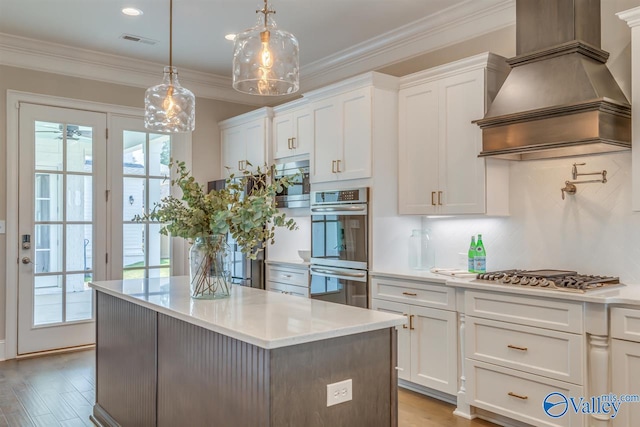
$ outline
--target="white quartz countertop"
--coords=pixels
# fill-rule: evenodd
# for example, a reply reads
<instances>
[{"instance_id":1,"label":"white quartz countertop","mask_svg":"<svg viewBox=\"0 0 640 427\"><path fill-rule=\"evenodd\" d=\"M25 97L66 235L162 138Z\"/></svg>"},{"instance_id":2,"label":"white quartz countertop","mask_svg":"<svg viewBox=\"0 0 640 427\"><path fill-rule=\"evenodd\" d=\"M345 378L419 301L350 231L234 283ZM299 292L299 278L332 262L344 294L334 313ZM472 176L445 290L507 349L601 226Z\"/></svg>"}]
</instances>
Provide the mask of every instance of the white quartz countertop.
<instances>
[{"instance_id":1,"label":"white quartz countertop","mask_svg":"<svg viewBox=\"0 0 640 427\"><path fill-rule=\"evenodd\" d=\"M399 268L401 269L387 270L374 270L370 272L370 276L375 277L385 277L408 280L425 280L434 283L444 283L452 277L450 276L432 273L428 270L419 270L407 268L405 269Z\"/></svg>"},{"instance_id":2,"label":"white quartz countertop","mask_svg":"<svg viewBox=\"0 0 640 427\"><path fill-rule=\"evenodd\" d=\"M405 317L383 312L239 286L233 286L231 297L217 300L195 300L189 296L188 276L179 277L92 282L88 285L96 290L221 334L267 349L271 349L393 327L405 323Z\"/></svg>"},{"instance_id":3,"label":"white quartz countertop","mask_svg":"<svg viewBox=\"0 0 640 427\"><path fill-rule=\"evenodd\" d=\"M626 285L622 284L589 291L582 293L566 291L548 290L541 288L522 286L498 284L487 281L464 280L456 279L451 279L446 282L448 286L508 293L567 300L606 304L615 304L636 306L640 306L640 285Z\"/></svg>"}]
</instances>

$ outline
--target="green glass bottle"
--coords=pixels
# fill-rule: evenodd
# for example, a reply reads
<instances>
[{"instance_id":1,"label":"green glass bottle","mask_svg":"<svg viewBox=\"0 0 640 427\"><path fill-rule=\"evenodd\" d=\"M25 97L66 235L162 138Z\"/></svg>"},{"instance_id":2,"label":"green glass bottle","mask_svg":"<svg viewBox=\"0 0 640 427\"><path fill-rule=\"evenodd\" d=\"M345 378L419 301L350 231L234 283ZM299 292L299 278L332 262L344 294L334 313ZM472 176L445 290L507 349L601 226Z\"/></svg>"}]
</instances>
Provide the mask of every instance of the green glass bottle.
<instances>
[{"instance_id":1,"label":"green glass bottle","mask_svg":"<svg viewBox=\"0 0 640 427\"><path fill-rule=\"evenodd\" d=\"M483 243L481 234L478 234L478 237L476 245L476 254L474 258L474 272L479 273L486 273L486 252Z\"/></svg>"},{"instance_id":2,"label":"green glass bottle","mask_svg":"<svg viewBox=\"0 0 640 427\"><path fill-rule=\"evenodd\" d=\"M475 265L476 247L475 236L471 236L471 243L468 252L468 271L471 272L475 272Z\"/></svg>"}]
</instances>

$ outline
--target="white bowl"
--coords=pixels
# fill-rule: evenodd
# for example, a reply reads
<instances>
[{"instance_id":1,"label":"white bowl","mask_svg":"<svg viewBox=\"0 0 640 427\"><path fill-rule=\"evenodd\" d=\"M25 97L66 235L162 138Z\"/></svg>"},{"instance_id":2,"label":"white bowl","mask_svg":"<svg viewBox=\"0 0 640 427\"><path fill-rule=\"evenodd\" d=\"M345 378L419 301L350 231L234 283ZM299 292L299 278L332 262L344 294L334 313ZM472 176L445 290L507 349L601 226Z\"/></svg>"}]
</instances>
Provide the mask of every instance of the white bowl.
<instances>
[{"instance_id":1,"label":"white bowl","mask_svg":"<svg viewBox=\"0 0 640 427\"><path fill-rule=\"evenodd\" d=\"M311 251L309 250L298 250L298 254L301 259L306 262L309 262L310 260Z\"/></svg>"}]
</instances>

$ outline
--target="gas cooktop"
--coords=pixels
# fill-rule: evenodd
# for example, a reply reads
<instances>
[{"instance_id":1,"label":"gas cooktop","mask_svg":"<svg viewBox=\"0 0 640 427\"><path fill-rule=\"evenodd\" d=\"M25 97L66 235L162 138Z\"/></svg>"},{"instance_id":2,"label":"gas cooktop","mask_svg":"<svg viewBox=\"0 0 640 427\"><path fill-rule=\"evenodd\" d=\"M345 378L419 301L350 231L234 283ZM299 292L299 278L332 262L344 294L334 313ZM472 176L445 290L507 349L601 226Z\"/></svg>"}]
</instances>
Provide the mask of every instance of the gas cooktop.
<instances>
[{"instance_id":1,"label":"gas cooktop","mask_svg":"<svg viewBox=\"0 0 640 427\"><path fill-rule=\"evenodd\" d=\"M575 271L557 270L516 270L518 269L483 273L476 275L476 280L483 281L490 281L499 284L511 286L524 286L533 288L583 293L596 289L600 289L614 285L619 285L619 278L615 277L579 274Z\"/></svg>"}]
</instances>

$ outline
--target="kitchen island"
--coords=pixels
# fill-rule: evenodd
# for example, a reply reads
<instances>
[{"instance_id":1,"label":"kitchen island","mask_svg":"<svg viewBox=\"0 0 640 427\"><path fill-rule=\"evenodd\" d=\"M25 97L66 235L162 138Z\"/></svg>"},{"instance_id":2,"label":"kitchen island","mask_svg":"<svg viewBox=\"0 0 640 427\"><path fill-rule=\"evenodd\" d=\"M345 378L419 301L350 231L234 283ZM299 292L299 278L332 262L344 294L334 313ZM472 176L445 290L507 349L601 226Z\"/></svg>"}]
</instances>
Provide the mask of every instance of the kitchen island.
<instances>
[{"instance_id":1,"label":"kitchen island","mask_svg":"<svg viewBox=\"0 0 640 427\"><path fill-rule=\"evenodd\" d=\"M397 425L396 326L405 322L402 316L238 286L233 287L231 298L216 300L194 300L189 297L188 277L95 282L89 285L97 291L96 400L92 419L100 425L173 426L180 425L201 426L393 426ZM334 394L328 395L327 385L352 379L352 400L328 406Z\"/></svg>"}]
</instances>

